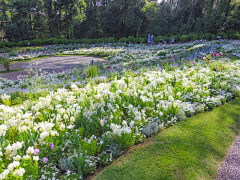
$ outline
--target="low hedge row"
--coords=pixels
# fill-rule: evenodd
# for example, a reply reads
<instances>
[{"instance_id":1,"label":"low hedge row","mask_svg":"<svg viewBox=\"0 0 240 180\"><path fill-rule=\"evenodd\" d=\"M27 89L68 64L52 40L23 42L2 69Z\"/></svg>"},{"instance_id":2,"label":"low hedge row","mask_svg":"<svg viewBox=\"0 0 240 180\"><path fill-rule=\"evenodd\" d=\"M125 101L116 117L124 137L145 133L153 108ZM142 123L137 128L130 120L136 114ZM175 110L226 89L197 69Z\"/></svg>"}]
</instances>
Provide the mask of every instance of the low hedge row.
<instances>
[{"instance_id":1,"label":"low hedge row","mask_svg":"<svg viewBox=\"0 0 240 180\"><path fill-rule=\"evenodd\" d=\"M9 48L15 47L30 46L37 46L46 45L59 44L80 43L88 44L101 43L113 43L117 42L117 40L112 37L107 38L86 39L60 39L56 38L42 39L35 39L31 41L29 40L20 41L16 43L17 42L4 42L0 43L0 48L8 47ZM196 34L192 33L187 35L182 35L162 36L160 35L154 38L154 43L158 43L162 38L168 43L172 37L173 38L175 42L181 42L194 41L198 39L202 39L213 40L217 39L217 37L221 36L221 39L226 39L230 38L234 39L238 39L240 36L238 32L233 32L228 34L224 33L220 33L216 35L210 33L206 33ZM147 42L147 38L135 38L134 36L130 36L128 37L123 37L119 39L118 42L129 43L134 43L136 44L141 43L145 43Z\"/></svg>"}]
</instances>

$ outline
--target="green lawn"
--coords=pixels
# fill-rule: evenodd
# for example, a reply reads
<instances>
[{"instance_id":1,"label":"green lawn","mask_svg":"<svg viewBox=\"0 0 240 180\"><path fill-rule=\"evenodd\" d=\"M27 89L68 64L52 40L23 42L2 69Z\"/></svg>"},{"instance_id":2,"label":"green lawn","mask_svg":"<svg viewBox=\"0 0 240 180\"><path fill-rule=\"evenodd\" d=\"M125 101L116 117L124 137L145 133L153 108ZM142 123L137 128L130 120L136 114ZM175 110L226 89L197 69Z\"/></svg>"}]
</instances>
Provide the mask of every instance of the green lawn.
<instances>
[{"instance_id":1,"label":"green lawn","mask_svg":"<svg viewBox=\"0 0 240 180\"><path fill-rule=\"evenodd\" d=\"M6 73L18 71L24 71L24 69L15 69L13 70L8 70L10 71L4 70L6 71L0 71L0 73Z\"/></svg>"},{"instance_id":2,"label":"green lawn","mask_svg":"<svg viewBox=\"0 0 240 180\"><path fill-rule=\"evenodd\" d=\"M182 179L184 180L215 179L218 168L226 153L232 143L239 132L240 128L240 99L235 99L237 100L228 103L209 112L202 113L178 123L178 124L162 131L158 134L148 140L145 144L133 147L128 151L126 156L122 156L114 163L108 167L94 179L99 180L151 180L163 180Z\"/></svg>"}]
</instances>

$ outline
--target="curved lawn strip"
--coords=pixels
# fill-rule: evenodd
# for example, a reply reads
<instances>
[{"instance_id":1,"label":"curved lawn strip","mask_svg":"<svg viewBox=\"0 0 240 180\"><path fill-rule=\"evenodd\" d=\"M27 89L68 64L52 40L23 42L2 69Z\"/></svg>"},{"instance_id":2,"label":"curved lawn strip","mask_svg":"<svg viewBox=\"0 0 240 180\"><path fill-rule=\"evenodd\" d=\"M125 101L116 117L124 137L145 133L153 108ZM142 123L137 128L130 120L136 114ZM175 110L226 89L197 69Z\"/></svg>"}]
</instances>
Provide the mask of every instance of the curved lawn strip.
<instances>
[{"instance_id":1,"label":"curved lawn strip","mask_svg":"<svg viewBox=\"0 0 240 180\"><path fill-rule=\"evenodd\" d=\"M120 158L95 178L97 180L113 180L117 179L121 180L126 179L126 180L155 179L182 179L186 180L201 179L215 179L216 177L217 171L226 153L239 131L240 125L240 98L228 103L210 112L202 113L178 123L178 124L162 131L154 137L147 141L148 145L144 146L136 146L128 151L127 155Z\"/></svg>"}]
</instances>

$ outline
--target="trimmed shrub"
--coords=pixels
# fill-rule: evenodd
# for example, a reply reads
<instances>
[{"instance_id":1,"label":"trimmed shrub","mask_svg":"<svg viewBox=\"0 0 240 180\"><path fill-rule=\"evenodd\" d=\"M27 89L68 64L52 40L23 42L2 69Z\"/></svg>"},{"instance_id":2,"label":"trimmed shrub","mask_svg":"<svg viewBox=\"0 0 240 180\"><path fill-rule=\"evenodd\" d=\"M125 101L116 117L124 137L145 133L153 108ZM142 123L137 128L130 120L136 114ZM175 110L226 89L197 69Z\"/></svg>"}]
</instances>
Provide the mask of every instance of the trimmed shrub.
<instances>
[{"instance_id":1,"label":"trimmed shrub","mask_svg":"<svg viewBox=\"0 0 240 180\"><path fill-rule=\"evenodd\" d=\"M117 41L121 42L126 43L128 42L128 38L124 37L121 38Z\"/></svg>"},{"instance_id":2,"label":"trimmed shrub","mask_svg":"<svg viewBox=\"0 0 240 180\"><path fill-rule=\"evenodd\" d=\"M215 40L216 39L216 35L212 34L211 36L211 40Z\"/></svg>"},{"instance_id":3,"label":"trimmed shrub","mask_svg":"<svg viewBox=\"0 0 240 180\"><path fill-rule=\"evenodd\" d=\"M102 43L108 43L108 38L103 38L102 41Z\"/></svg>"},{"instance_id":4,"label":"trimmed shrub","mask_svg":"<svg viewBox=\"0 0 240 180\"><path fill-rule=\"evenodd\" d=\"M200 34L199 37L199 39L205 39L205 37L206 39L205 34Z\"/></svg>"},{"instance_id":5,"label":"trimmed shrub","mask_svg":"<svg viewBox=\"0 0 240 180\"><path fill-rule=\"evenodd\" d=\"M134 36L129 36L128 38L128 42L131 43L133 43L135 38Z\"/></svg>"},{"instance_id":6,"label":"trimmed shrub","mask_svg":"<svg viewBox=\"0 0 240 180\"><path fill-rule=\"evenodd\" d=\"M31 44L36 46L41 45L43 44L41 39L35 39L31 41Z\"/></svg>"},{"instance_id":7,"label":"trimmed shrub","mask_svg":"<svg viewBox=\"0 0 240 180\"><path fill-rule=\"evenodd\" d=\"M198 39L198 35L197 34L193 34L192 37L193 42L194 41Z\"/></svg>"},{"instance_id":8,"label":"trimmed shrub","mask_svg":"<svg viewBox=\"0 0 240 180\"><path fill-rule=\"evenodd\" d=\"M211 36L211 33L205 33L205 39L210 40Z\"/></svg>"},{"instance_id":9,"label":"trimmed shrub","mask_svg":"<svg viewBox=\"0 0 240 180\"><path fill-rule=\"evenodd\" d=\"M19 41L17 44L18 47L22 47L24 44L24 42L23 41Z\"/></svg>"},{"instance_id":10,"label":"trimmed shrub","mask_svg":"<svg viewBox=\"0 0 240 180\"><path fill-rule=\"evenodd\" d=\"M144 43L146 42L145 38L139 38L139 43L143 44Z\"/></svg>"},{"instance_id":11,"label":"trimmed shrub","mask_svg":"<svg viewBox=\"0 0 240 180\"><path fill-rule=\"evenodd\" d=\"M223 39L228 39L228 35L226 34L224 34Z\"/></svg>"},{"instance_id":12,"label":"trimmed shrub","mask_svg":"<svg viewBox=\"0 0 240 180\"><path fill-rule=\"evenodd\" d=\"M115 41L115 39L113 37L109 37L108 39L108 43L114 43Z\"/></svg>"},{"instance_id":13,"label":"trimmed shrub","mask_svg":"<svg viewBox=\"0 0 240 180\"><path fill-rule=\"evenodd\" d=\"M180 38L180 42L187 42L187 36L186 35L182 35Z\"/></svg>"},{"instance_id":14,"label":"trimmed shrub","mask_svg":"<svg viewBox=\"0 0 240 180\"><path fill-rule=\"evenodd\" d=\"M7 47L11 48L16 46L18 44L14 42L7 42L6 45Z\"/></svg>"},{"instance_id":15,"label":"trimmed shrub","mask_svg":"<svg viewBox=\"0 0 240 180\"><path fill-rule=\"evenodd\" d=\"M53 38L53 44L59 44L59 39Z\"/></svg>"},{"instance_id":16,"label":"trimmed shrub","mask_svg":"<svg viewBox=\"0 0 240 180\"><path fill-rule=\"evenodd\" d=\"M139 43L139 38L136 38L132 41L136 44Z\"/></svg>"}]
</instances>

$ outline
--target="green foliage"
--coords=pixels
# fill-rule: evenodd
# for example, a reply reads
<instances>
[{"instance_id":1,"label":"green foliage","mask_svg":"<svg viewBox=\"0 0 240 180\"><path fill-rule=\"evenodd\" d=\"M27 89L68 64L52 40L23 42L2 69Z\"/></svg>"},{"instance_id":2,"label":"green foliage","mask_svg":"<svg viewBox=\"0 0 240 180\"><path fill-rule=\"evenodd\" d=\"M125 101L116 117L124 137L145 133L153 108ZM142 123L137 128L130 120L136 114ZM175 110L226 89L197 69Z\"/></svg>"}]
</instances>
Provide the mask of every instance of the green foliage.
<instances>
[{"instance_id":1,"label":"green foliage","mask_svg":"<svg viewBox=\"0 0 240 180\"><path fill-rule=\"evenodd\" d=\"M145 38L139 38L139 41L141 44L146 42Z\"/></svg>"},{"instance_id":2,"label":"green foliage","mask_svg":"<svg viewBox=\"0 0 240 180\"><path fill-rule=\"evenodd\" d=\"M117 41L113 38L113 37L109 37L108 39L108 43L113 43Z\"/></svg>"},{"instance_id":3,"label":"green foliage","mask_svg":"<svg viewBox=\"0 0 240 180\"><path fill-rule=\"evenodd\" d=\"M162 50L158 52L158 56L166 56L167 53L165 53L167 52Z\"/></svg>"},{"instance_id":4,"label":"green foliage","mask_svg":"<svg viewBox=\"0 0 240 180\"><path fill-rule=\"evenodd\" d=\"M217 37L213 34L211 34L211 40L215 40L216 38Z\"/></svg>"},{"instance_id":5,"label":"green foliage","mask_svg":"<svg viewBox=\"0 0 240 180\"><path fill-rule=\"evenodd\" d=\"M88 76L88 78L91 77L96 77L98 73L98 69L97 66L93 65L88 67L87 68L85 73L87 78Z\"/></svg>"},{"instance_id":6,"label":"green foliage","mask_svg":"<svg viewBox=\"0 0 240 180\"><path fill-rule=\"evenodd\" d=\"M4 27L5 35L8 40L12 42L17 42L21 40L21 36L19 26L18 28L17 24L13 24L11 25L7 25Z\"/></svg>"},{"instance_id":7,"label":"green foliage","mask_svg":"<svg viewBox=\"0 0 240 180\"><path fill-rule=\"evenodd\" d=\"M43 43L41 39L35 39L31 41L31 44L37 46L44 44Z\"/></svg>"},{"instance_id":8,"label":"green foliage","mask_svg":"<svg viewBox=\"0 0 240 180\"><path fill-rule=\"evenodd\" d=\"M187 36L186 35L182 35L180 38L180 41L183 42L187 42Z\"/></svg>"},{"instance_id":9,"label":"green foliage","mask_svg":"<svg viewBox=\"0 0 240 180\"><path fill-rule=\"evenodd\" d=\"M4 68L8 71L10 70L11 60L6 58L0 58L1 61L3 61Z\"/></svg>"},{"instance_id":10,"label":"green foliage","mask_svg":"<svg viewBox=\"0 0 240 180\"><path fill-rule=\"evenodd\" d=\"M75 170L75 167L74 165L76 165L78 170L78 175L82 177L80 178L83 179L83 168L85 163L86 153L85 151L82 155L81 151L81 147L79 144L78 154L77 152L77 157L73 156L71 160L72 169L73 167Z\"/></svg>"},{"instance_id":11,"label":"green foliage","mask_svg":"<svg viewBox=\"0 0 240 180\"><path fill-rule=\"evenodd\" d=\"M128 42L128 38L124 37L121 38L117 41L121 42L126 43Z\"/></svg>"},{"instance_id":12,"label":"green foliage","mask_svg":"<svg viewBox=\"0 0 240 180\"><path fill-rule=\"evenodd\" d=\"M128 38L128 42L131 43L133 43L135 38L134 36L129 36Z\"/></svg>"}]
</instances>

